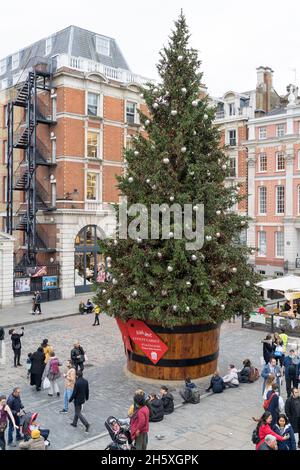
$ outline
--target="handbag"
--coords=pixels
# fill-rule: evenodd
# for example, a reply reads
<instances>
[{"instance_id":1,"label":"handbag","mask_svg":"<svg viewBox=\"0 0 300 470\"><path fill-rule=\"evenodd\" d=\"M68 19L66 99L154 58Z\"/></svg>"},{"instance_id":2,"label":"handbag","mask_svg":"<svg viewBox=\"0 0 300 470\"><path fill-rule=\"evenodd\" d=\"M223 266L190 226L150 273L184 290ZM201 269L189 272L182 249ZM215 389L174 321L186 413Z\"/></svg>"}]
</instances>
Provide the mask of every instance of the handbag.
<instances>
[{"instance_id":1,"label":"handbag","mask_svg":"<svg viewBox=\"0 0 300 470\"><path fill-rule=\"evenodd\" d=\"M50 387L50 382L48 378L49 377L45 377L43 381L43 389L46 390L44 389L49 389Z\"/></svg>"}]
</instances>

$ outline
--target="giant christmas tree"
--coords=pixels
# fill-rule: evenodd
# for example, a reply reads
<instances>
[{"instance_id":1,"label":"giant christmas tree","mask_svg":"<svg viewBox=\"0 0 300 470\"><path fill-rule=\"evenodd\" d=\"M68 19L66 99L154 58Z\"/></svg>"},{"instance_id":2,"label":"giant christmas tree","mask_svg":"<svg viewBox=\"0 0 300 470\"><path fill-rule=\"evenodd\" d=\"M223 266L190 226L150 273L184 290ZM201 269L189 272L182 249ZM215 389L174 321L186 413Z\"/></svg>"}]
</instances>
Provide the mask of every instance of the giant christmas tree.
<instances>
[{"instance_id":1,"label":"giant christmas tree","mask_svg":"<svg viewBox=\"0 0 300 470\"><path fill-rule=\"evenodd\" d=\"M229 209L240 199L237 186L225 188L224 179L229 175L228 158L220 145L220 132L214 124L214 110L209 104L207 99L199 94L202 75L199 71L200 64L196 51L188 46L189 34L185 19L181 13L168 45L161 53L158 69L161 80L159 84L150 84L141 91L149 110L150 116L141 114L141 122L147 134L140 132L134 142L134 148L125 151L127 166L126 174L119 178L119 187L122 194L128 197L128 207L134 203L141 203L150 211L151 204L192 204L196 212L198 204L203 203L205 228L203 249L192 252L186 249L187 239L174 239L175 228L173 219L168 240L150 239L151 221L149 217L149 239L142 238L122 240L117 238L104 243L112 281L103 287L98 287L96 297L99 304L107 314L123 320L136 319L168 327L205 322L220 323L238 312L249 312L260 298L254 286L258 278L247 261L251 249L240 243L240 233L247 228L247 219Z\"/></svg>"}]
</instances>

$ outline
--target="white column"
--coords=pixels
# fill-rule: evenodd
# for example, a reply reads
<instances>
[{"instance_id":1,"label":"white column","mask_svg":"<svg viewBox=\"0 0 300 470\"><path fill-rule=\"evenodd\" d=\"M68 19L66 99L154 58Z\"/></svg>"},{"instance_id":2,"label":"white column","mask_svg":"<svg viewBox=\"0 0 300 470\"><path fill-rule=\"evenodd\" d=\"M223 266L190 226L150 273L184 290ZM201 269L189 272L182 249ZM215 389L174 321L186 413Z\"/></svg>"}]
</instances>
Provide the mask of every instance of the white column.
<instances>
[{"instance_id":1,"label":"white column","mask_svg":"<svg viewBox=\"0 0 300 470\"><path fill-rule=\"evenodd\" d=\"M293 174L294 152L293 145L289 143L286 147L285 159L286 163L286 172L285 195L285 206L284 229L284 258L288 263L288 271L295 271L295 260L297 256L297 232L293 219Z\"/></svg>"},{"instance_id":2,"label":"white column","mask_svg":"<svg viewBox=\"0 0 300 470\"><path fill-rule=\"evenodd\" d=\"M285 158L286 166L286 173L285 196L285 217L293 217L293 172L294 156L294 152L293 145L287 145L286 148Z\"/></svg>"},{"instance_id":3,"label":"white column","mask_svg":"<svg viewBox=\"0 0 300 470\"><path fill-rule=\"evenodd\" d=\"M13 257L14 243L14 239L8 235L0 232L0 307L2 307L13 304L14 299L13 295L14 289L13 290L14 268Z\"/></svg>"}]
</instances>

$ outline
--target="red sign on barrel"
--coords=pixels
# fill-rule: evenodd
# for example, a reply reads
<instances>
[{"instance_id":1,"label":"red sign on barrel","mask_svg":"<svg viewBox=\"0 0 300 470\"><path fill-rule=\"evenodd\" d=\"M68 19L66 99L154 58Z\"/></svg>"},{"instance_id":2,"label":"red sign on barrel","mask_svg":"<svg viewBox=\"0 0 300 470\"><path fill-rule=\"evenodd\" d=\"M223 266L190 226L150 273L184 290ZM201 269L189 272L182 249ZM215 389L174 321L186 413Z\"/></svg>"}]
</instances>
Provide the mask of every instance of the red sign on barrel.
<instances>
[{"instance_id":1,"label":"red sign on barrel","mask_svg":"<svg viewBox=\"0 0 300 470\"><path fill-rule=\"evenodd\" d=\"M150 360L153 364L157 364L157 363L163 356L167 352L168 348L164 342L143 322L139 320L128 320L126 324L129 335L132 340L144 353Z\"/></svg>"}]
</instances>

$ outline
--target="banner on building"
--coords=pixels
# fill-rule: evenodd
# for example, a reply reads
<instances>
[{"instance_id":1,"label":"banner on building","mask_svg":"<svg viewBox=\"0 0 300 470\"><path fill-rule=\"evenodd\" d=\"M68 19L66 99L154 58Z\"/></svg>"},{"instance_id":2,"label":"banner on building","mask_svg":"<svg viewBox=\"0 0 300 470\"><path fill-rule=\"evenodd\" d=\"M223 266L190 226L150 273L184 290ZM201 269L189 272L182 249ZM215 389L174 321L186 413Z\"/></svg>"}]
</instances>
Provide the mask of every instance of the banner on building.
<instances>
[{"instance_id":1,"label":"banner on building","mask_svg":"<svg viewBox=\"0 0 300 470\"><path fill-rule=\"evenodd\" d=\"M54 289L58 288L58 276L43 276L42 283L42 289L45 290Z\"/></svg>"},{"instance_id":2,"label":"banner on building","mask_svg":"<svg viewBox=\"0 0 300 470\"><path fill-rule=\"evenodd\" d=\"M45 266L39 266L35 267L27 267L26 271L28 275L28 276L35 277L41 277L47 275L47 267Z\"/></svg>"},{"instance_id":3,"label":"banner on building","mask_svg":"<svg viewBox=\"0 0 300 470\"><path fill-rule=\"evenodd\" d=\"M17 278L19 279L15 279L15 293L19 293L30 292L30 278Z\"/></svg>"}]
</instances>

